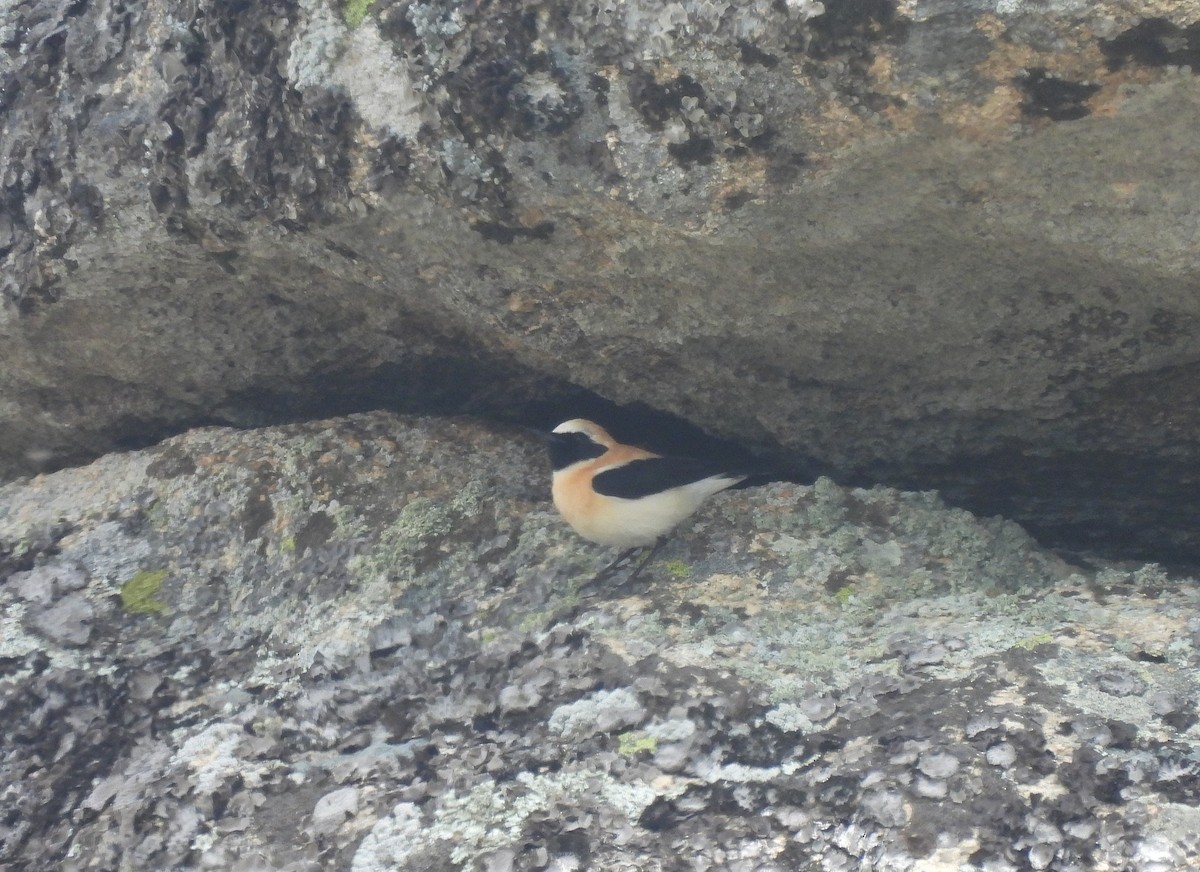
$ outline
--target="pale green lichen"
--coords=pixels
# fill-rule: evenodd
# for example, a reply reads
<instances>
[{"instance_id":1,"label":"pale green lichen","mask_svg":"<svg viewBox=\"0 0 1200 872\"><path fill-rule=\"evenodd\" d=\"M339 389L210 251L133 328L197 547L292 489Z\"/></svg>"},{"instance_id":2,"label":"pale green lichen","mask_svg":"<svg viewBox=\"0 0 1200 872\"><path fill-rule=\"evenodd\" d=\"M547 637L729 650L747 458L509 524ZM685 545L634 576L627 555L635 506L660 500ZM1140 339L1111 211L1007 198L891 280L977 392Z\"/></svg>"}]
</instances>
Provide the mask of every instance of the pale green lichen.
<instances>
[{"instance_id":1,"label":"pale green lichen","mask_svg":"<svg viewBox=\"0 0 1200 872\"><path fill-rule=\"evenodd\" d=\"M207 726L203 730L188 737L172 757L171 766L190 769L189 784L200 795L211 795L234 777L244 778L247 786L253 786L258 780L256 769L260 771L263 767L251 767L238 753L239 747L246 738L246 733L240 724L220 722Z\"/></svg>"},{"instance_id":2,"label":"pale green lichen","mask_svg":"<svg viewBox=\"0 0 1200 872\"><path fill-rule=\"evenodd\" d=\"M501 783L488 779L464 793L452 791L443 796L431 818L425 821L415 805L403 803L375 825L356 851L351 867L354 872L371 872L406 867L407 862L434 848L461 869L472 869L482 855L520 843L527 821L557 808L578 808L581 804L602 803L633 820L660 795L666 795L646 784L617 782L608 772L586 769L545 774L520 773L511 781Z\"/></svg>"},{"instance_id":3,"label":"pale green lichen","mask_svg":"<svg viewBox=\"0 0 1200 872\"><path fill-rule=\"evenodd\" d=\"M518 631L524 633L534 632L539 628L550 626L558 621L560 616L572 613L582 600L576 591L578 586L574 590L568 590L554 597L552 608L534 611L524 616L517 626Z\"/></svg>"},{"instance_id":4,"label":"pale green lichen","mask_svg":"<svg viewBox=\"0 0 1200 872\"><path fill-rule=\"evenodd\" d=\"M18 659L42 648L40 640L24 632L24 619L26 612L26 604L22 602L13 602L5 605L0 612L0 657Z\"/></svg>"},{"instance_id":5,"label":"pale green lichen","mask_svg":"<svg viewBox=\"0 0 1200 872\"><path fill-rule=\"evenodd\" d=\"M549 731L558 735L571 736L586 736L620 727L637 725L646 715L635 693L627 688L618 688L611 690L599 690L587 697L561 705L552 712L547 722Z\"/></svg>"},{"instance_id":6,"label":"pale green lichen","mask_svg":"<svg viewBox=\"0 0 1200 872\"><path fill-rule=\"evenodd\" d=\"M658 740L644 731L630 731L618 735L618 753L624 756L635 756L643 752L654 753L658 747Z\"/></svg>"},{"instance_id":7,"label":"pale green lichen","mask_svg":"<svg viewBox=\"0 0 1200 872\"><path fill-rule=\"evenodd\" d=\"M166 508L163 504L161 500L155 499L151 504L144 509L144 516L147 522L156 530L161 531L167 529L170 523L170 518Z\"/></svg>"},{"instance_id":8,"label":"pale green lichen","mask_svg":"<svg viewBox=\"0 0 1200 872\"><path fill-rule=\"evenodd\" d=\"M1120 585L1130 585L1140 589L1159 587L1172 582L1160 565L1153 563L1148 563L1133 571L1112 567L1101 570L1097 575L1095 580L1096 584L1102 587L1108 587Z\"/></svg>"},{"instance_id":9,"label":"pale green lichen","mask_svg":"<svg viewBox=\"0 0 1200 872\"><path fill-rule=\"evenodd\" d=\"M1022 639L1015 643L1014 647L1026 650L1032 650L1043 645L1051 644L1054 640L1054 635L1048 632L1035 635Z\"/></svg>"},{"instance_id":10,"label":"pale green lichen","mask_svg":"<svg viewBox=\"0 0 1200 872\"><path fill-rule=\"evenodd\" d=\"M665 561L663 567L670 575L677 579L683 579L691 576L691 568L684 562L677 559Z\"/></svg>"},{"instance_id":11,"label":"pale green lichen","mask_svg":"<svg viewBox=\"0 0 1200 872\"><path fill-rule=\"evenodd\" d=\"M446 552L448 557L465 565L470 557L462 548L455 550L453 536L469 521L473 521L483 509L483 487L477 482L471 482L449 499L418 497L405 504L394 521L383 530L376 545L368 553L355 557L350 564L351 572L360 577L397 579L411 582L416 576L418 558L423 554Z\"/></svg>"},{"instance_id":12,"label":"pale green lichen","mask_svg":"<svg viewBox=\"0 0 1200 872\"><path fill-rule=\"evenodd\" d=\"M138 572L121 586L120 595L123 608L128 612L134 614L162 614L167 610L167 604L157 597L168 575L167 570L143 570Z\"/></svg>"},{"instance_id":13,"label":"pale green lichen","mask_svg":"<svg viewBox=\"0 0 1200 872\"><path fill-rule=\"evenodd\" d=\"M887 577L868 572L829 598L813 580L801 576L785 589L788 598L772 607L741 614L721 604L707 608L701 618L673 626L675 645L669 656L678 662L701 663L718 659L742 679L766 688L772 700L782 703L815 690L840 688L867 675L896 676L904 660L891 654L894 638L911 638L916 646L954 640L927 669L940 676L959 678L983 657L1024 645L1038 645L1054 640L1057 626L1069 618L1071 603L1060 596L1031 589L999 594L984 591L946 592L945 579L923 571ZM632 635L645 639L661 638L653 620L629 621L621 629L622 643L628 647ZM943 593L931 595L930 587Z\"/></svg>"},{"instance_id":14,"label":"pale green lichen","mask_svg":"<svg viewBox=\"0 0 1200 872\"><path fill-rule=\"evenodd\" d=\"M1037 665L1037 669L1048 683L1060 689L1066 701L1081 710L1106 720L1112 719L1142 725L1147 734L1158 734L1163 738L1171 732L1155 716L1150 704L1150 693L1115 694L1108 692L1096 681L1079 681L1081 675L1098 675L1108 670L1128 673L1145 683L1148 689L1172 686L1176 678L1173 668L1165 665L1140 663L1114 653L1106 655L1093 652L1064 649L1053 659Z\"/></svg>"},{"instance_id":15,"label":"pale green lichen","mask_svg":"<svg viewBox=\"0 0 1200 872\"><path fill-rule=\"evenodd\" d=\"M337 537L343 540L347 540L359 538L369 532L369 526L359 514L354 506L341 504L336 499L326 504L314 506L314 511L324 511L334 522Z\"/></svg>"},{"instance_id":16,"label":"pale green lichen","mask_svg":"<svg viewBox=\"0 0 1200 872\"><path fill-rule=\"evenodd\" d=\"M784 732L807 734L817 730L817 725L807 716L799 706L793 703L784 702L777 705L766 713L765 720Z\"/></svg>"},{"instance_id":17,"label":"pale green lichen","mask_svg":"<svg viewBox=\"0 0 1200 872\"><path fill-rule=\"evenodd\" d=\"M357 28L365 19L369 11L375 0L345 0L343 7L343 15L346 22L351 28Z\"/></svg>"}]
</instances>

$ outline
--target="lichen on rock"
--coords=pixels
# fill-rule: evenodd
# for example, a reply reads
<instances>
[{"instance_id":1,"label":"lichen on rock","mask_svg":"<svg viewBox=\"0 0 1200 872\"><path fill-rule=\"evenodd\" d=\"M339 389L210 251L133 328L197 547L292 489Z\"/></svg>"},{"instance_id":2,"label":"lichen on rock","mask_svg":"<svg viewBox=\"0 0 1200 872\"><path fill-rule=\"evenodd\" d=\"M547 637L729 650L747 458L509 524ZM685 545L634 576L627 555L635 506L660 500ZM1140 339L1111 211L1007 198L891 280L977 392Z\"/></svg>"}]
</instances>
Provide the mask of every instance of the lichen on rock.
<instances>
[{"instance_id":1,"label":"lichen on rock","mask_svg":"<svg viewBox=\"0 0 1200 872\"><path fill-rule=\"evenodd\" d=\"M13 730L0 744L0 773L10 808L0 862L32 868L166 868L271 862L375 870L447 863L450 868L615 868L674 862L773 869L954 864L969 871L1033 862L1058 870L1196 863L1195 822L1200 599L1194 583L1154 566L1079 568L1044 550L1013 524L948 508L933 495L844 487L832 480L723 493L677 533L636 585L587 586L609 554L575 537L550 509L542 450L518 433L464 420L411 419L379 413L278 428L194 431L144 451L108 456L90 466L0 487L0 543L27 542L21 565L0 576L0 707ZM159 616L131 614L119 590L140 571L146 596L170 602ZM54 845L88 846L65 860ZM135 825L153 807L155 828Z\"/></svg>"}]
</instances>

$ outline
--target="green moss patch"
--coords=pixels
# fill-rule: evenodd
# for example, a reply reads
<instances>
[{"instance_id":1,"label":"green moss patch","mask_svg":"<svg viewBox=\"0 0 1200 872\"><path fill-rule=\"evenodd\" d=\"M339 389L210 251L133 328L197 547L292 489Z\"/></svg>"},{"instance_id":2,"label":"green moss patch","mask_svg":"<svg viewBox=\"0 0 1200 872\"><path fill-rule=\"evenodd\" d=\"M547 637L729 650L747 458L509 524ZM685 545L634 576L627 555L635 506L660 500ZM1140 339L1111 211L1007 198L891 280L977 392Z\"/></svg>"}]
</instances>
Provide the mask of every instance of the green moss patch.
<instances>
[{"instance_id":1,"label":"green moss patch","mask_svg":"<svg viewBox=\"0 0 1200 872\"><path fill-rule=\"evenodd\" d=\"M165 570L144 570L138 572L121 587L120 595L123 607L128 612L135 614L160 614L166 611L168 605L157 597L168 574Z\"/></svg>"},{"instance_id":2,"label":"green moss patch","mask_svg":"<svg viewBox=\"0 0 1200 872\"><path fill-rule=\"evenodd\" d=\"M658 740L642 731L622 733L618 738L618 753L624 756L634 756L642 752L656 752L658 745Z\"/></svg>"},{"instance_id":3,"label":"green moss patch","mask_svg":"<svg viewBox=\"0 0 1200 872\"><path fill-rule=\"evenodd\" d=\"M346 0L343 6L343 15L346 22L351 28L357 28L363 21L366 17L371 6L374 4L375 0Z\"/></svg>"}]
</instances>

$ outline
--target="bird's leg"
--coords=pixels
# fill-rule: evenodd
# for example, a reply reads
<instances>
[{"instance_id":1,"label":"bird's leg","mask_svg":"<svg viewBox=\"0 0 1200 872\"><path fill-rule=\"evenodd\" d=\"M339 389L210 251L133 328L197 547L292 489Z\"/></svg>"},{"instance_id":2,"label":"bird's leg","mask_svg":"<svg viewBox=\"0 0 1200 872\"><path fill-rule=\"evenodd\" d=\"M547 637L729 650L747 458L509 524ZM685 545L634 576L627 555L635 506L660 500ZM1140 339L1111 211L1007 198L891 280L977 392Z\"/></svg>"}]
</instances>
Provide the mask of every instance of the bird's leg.
<instances>
[{"instance_id":1,"label":"bird's leg","mask_svg":"<svg viewBox=\"0 0 1200 872\"><path fill-rule=\"evenodd\" d=\"M589 584L593 584L608 577L614 573L616 569L628 560L638 549L638 546L621 551L618 555L612 562L599 571Z\"/></svg>"},{"instance_id":2,"label":"bird's leg","mask_svg":"<svg viewBox=\"0 0 1200 872\"><path fill-rule=\"evenodd\" d=\"M573 622L587 607L586 601L597 594L596 586L603 580L609 577L637 551L643 549L648 551L629 577L615 587L608 590L610 594L617 592L634 581L666 541L666 537L662 536L650 547L638 546L624 550L614 560L587 582L580 587L577 592L580 600L562 612L554 614L544 626L547 631L557 624Z\"/></svg>"},{"instance_id":3,"label":"bird's leg","mask_svg":"<svg viewBox=\"0 0 1200 872\"><path fill-rule=\"evenodd\" d=\"M666 541L666 536L658 538L652 547L638 546L624 550L610 563L580 589L580 593L590 596L599 583L609 578L639 550L646 549L645 555L630 575L617 586L616 591L636 580L646 566Z\"/></svg>"},{"instance_id":4,"label":"bird's leg","mask_svg":"<svg viewBox=\"0 0 1200 872\"><path fill-rule=\"evenodd\" d=\"M584 598L589 598L595 595L600 583L610 578L620 566L624 564L638 548L634 547L621 551L616 558L580 587L577 593Z\"/></svg>"},{"instance_id":5,"label":"bird's leg","mask_svg":"<svg viewBox=\"0 0 1200 872\"><path fill-rule=\"evenodd\" d=\"M667 540L665 536L660 536L651 548L649 548L648 552L624 583L627 584L635 580Z\"/></svg>"}]
</instances>

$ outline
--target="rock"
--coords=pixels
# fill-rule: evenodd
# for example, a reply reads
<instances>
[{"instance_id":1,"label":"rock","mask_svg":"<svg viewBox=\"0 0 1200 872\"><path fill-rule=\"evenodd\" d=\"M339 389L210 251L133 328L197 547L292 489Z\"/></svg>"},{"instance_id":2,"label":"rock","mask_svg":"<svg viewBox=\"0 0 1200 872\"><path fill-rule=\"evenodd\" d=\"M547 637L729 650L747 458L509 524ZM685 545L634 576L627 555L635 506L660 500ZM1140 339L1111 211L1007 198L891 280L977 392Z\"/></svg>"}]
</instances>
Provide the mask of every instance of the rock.
<instances>
[{"instance_id":1,"label":"rock","mask_svg":"<svg viewBox=\"0 0 1200 872\"><path fill-rule=\"evenodd\" d=\"M20 597L34 604L45 606L64 593L81 589L87 585L87 576L79 567L56 564L44 564L27 571L15 573L9 581L15 586Z\"/></svg>"},{"instance_id":2,"label":"rock","mask_svg":"<svg viewBox=\"0 0 1200 872\"><path fill-rule=\"evenodd\" d=\"M1111 670L1097 676L1097 685L1099 689L1114 696L1125 697L1144 694L1147 686L1135 675L1131 672L1126 670Z\"/></svg>"},{"instance_id":3,"label":"rock","mask_svg":"<svg viewBox=\"0 0 1200 872\"><path fill-rule=\"evenodd\" d=\"M35 613L32 619L33 626L52 640L71 646L82 646L87 644L91 636L95 614L93 607L83 595L76 593L67 595L54 604Z\"/></svg>"},{"instance_id":4,"label":"rock","mask_svg":"<svg viewBox=\"0 0 1200 872\"><path fill-rule=\"evenodd\" d=\"M483 869L487 872L510 872L514 867L516 852L508 847L497 851L483 858Z\"/></svg>"},{"instance_id":5,"label":"rock","mask_svg":"<svg viewBox=\"0 0 1200 872\"><path fill-rule=\"evenodd\" d=\"M140 7L34 0L5 6L3 100L0 308L0 475L40 472L156 440L199 420L244 426L372 408L500 414L528 422L600 398L666 412L800 466L810 456L843 479L939 488L978 512L1023 518L1060 544L1158 561L1194 559L1200 544L1195 499L1200 403L1200 186L1193 11L1189 3L882 2L480 3L304 0L288 5L173 0Z\"/></svg>"},{"instance_id":6,"label":"rock","mask_svg":"<svg viewBox=\"0 0 1200 872\"><path fill-rule=\"evenodd\" d=\"M805 699L798 703L799 710L806 717L815 723L823 722L832 717L836 710L836 701L827 696L819 696Z\"/></svg>"},{"instance_id":7,"label":"rock","mask_svg":"<svg viewBox=\"0 0 1200 872\"><path fill-rule=\"evenodd\" d=\"M944 751L933 751L922 754L918 762L918 769L927 776L931 778L945 779L957 772L960 764L957 758L951 753Z\"/></svg>"},{"instance_id":8,"label":"rock","mask_svg":"<svg viewBox=\"0 0 1200 872\"><path fill-rule=\"evenodd\" d=\"M871 790L864 794L861 804L864 813L881 826L887 828L901 827L910 819L910 812L906 806L904 796L899 791L889 790Z\"/></svg>"},{"instance_id":9,"label":"rock","mask_svg":"<svg viewBox=\"0 0 1200 872\"><path fill-rule=\"evenodd\" d=\"M879 488L780 484L719 494L673 537L634 587L587 585L612 554L577 538L551 510L542 447L518 432L461 419L417 419L377 413L273 428L195 430L145 450L108 455L87 466L0 486L0 543L25 543L20 566L0 559L1 782L9 815L0 822L0 867L25 869L180 868L248 869L264 863L373 872L393 869L584 868L923 868L950 862L966 871L1086 862L1112 867L1180 868L1200 863L1195 763L1200 743L1186 719L1200 693L1200 656L1189 643L1164 645L1161 659L1143 656L1163 639L1188 640L1200 611L1200 586L1159 569L1066 567L1013 524L948 508L934 496ZM148 567L170 579L168 615L122 609L120 586ZM89 583L40 606L19 582L32 567L76 566ZM1143 690L1118 697L1097 685L1099 675L1136 675ZM912 653L941 645L938 664L912 668Z\"/></svg>"},{"instance_id":10,"label":"rock","mask_svg":"<svg viewBox=\"0 0 1200 872\"><path fill-rule=\"evenodd\" d=\"M934 799L943 799L948 793L948 786L945 780L939 779L931 779L922 777L918 777L914 782L917 795L925 798Z\"/></svg>"},{"instance_id":11,"label":"rock","mask_svg":"<svg viewBox=\"0 0 1200 872\"><path fill-rule=\"evenodd\" d=\"M609 691L603 691L558 707L550 716L548 727L552 732L569 736L583 736L598 732L608 732L637 725L643 720L646 714L636 695L624 687Z\"/></svg>"},{"instance_id":12,"label":"rock","mask_svg":"<svg viewBox=\"0 0 1200 872\"><path fill-rule=\"evenodd\" d=\"M372 654L406 647L412 644L411 630L400 621L394 620L387 620L371 629L369 647Z\"/></svg>"},{"instance_id":13,"label":"rock","mask_svg":"<svg viewBox=\"0 0 1200 872\"><path fill-rule=\"evenodd\" d=\"M323 832L331 832L335 830L349 818L358 814L360 790L356 787L345 787L330 792L321 797L314 808L312 815L314 828Z\"/></svg>"},{"instance_id":14,"label":"rock","mask_svg":"<svg viewBox=\"0 0 1200 872\"><path fill-rule=\"evenodd\" d=\"M1053 860L1058 846L1051 845L1039 844L1029 849L1028 856L1030 865L1037 870L1047 869Z\"/></svg>"},{"instance_id":15,"label":"rock","mask_svg":"<svg viewBox=\"0 0 1200 872\"><path fill-rule=\"evenodd\" d=\"M1016 752L1012 745L1006 742L1001 742L987 748L985 758L989 764L996 766L1005 767L1010 766L1017 758Z\"/></svg>"},{"instance_id":16,"label":"rock","mask_svg":"<svg viewBox=\"0 0 1200 872\"><path fill-rule=\"evenodd\" d=\"M1161 717L1177 711L1182 707L1179 699L1168 691L1159 691L1153 695L1149 701L1152 711L1157 715Z\"/></svg>"}]
</instances>

